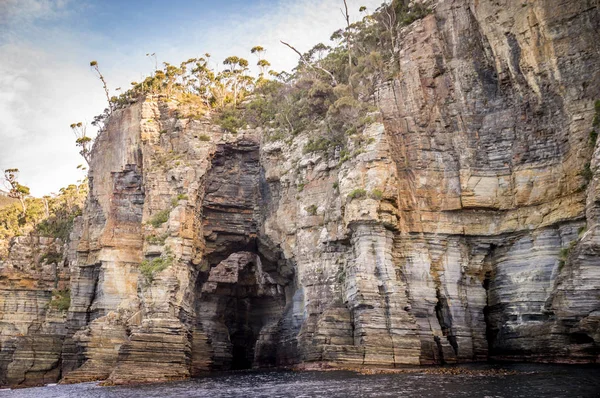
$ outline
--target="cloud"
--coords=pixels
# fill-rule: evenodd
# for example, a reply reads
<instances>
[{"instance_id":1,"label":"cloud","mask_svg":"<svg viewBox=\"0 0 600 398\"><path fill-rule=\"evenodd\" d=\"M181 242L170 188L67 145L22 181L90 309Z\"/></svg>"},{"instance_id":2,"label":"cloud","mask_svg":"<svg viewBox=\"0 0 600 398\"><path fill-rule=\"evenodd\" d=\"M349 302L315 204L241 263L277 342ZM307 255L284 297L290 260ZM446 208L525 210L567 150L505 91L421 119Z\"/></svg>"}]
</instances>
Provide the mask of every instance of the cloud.
<instances>
[{"instance_id":1,"label":"cloud","mask_svg":"<svg viewBox=\"0 0 600 398\"><path fill-rule=\"evenodd\" d=\"M73 122L90 120L105 108L104 95L96 76L90 71L89 60L97 59L111 89L119 86L126 89L131 81L139 81L153 71L153 63L144 54L156 51L160 61L175 63L210 51L218 68L224 58L233 54L248 58L254 64L256 60L249 51L255 44L267 48L266 57L276 70L290 70L298 63L297 56L278 41L286 40L303 52L320 42L329 43L330 34L345 24L340 11L341 0L301 0L259 1L245 5L244 12L221 13L219 17L198 15L197 19L183 21L173 18L147 26L128 25L131 15L114 13L111 17L118 18L123 31L116 35L97 27L103 24L87 24L104 5L104 1L38 0L0 0L0 168L16 167L20 169L22 182L30 187L35 196L54 192L82 177L76 166L82 162L73 143L73 136L68 126ZM382 0L349 0L350 11L354 21L359 18L358 7L366 5L372 12ZM206 7L220 7L208 0Z\"/></svg>"},{"instance_id":2,"label":"cloud","mask_svg":"<svg viewBox=\"0 0 600 398\"><path fill-rule=\"evenodd\" d=\"M19 30L41 20L42 21L48 21L63 17L68 14L68 7L71 0L2 0L0 3L0 32L12 34L15 28Z\"/></svg>"},{"instance_id":3,"label":"cloud","mask_svg":"<svg viewBox=\"0 0 600 398\"><path fill-rule=\"evenodd\" d=\"M0 132L2 145L0 145L0 168L16 167L20 169L23 183L30 186L34 195L39 195L58 190L62 186L75 182L80 176L75 167L81 160L74 147L72 134L69 130L69 124L80 119L90 119L103 105L101 97L97 98L88 94L97 91L97 83L88 68L81 67L41 48L12 44L0 46L0 102Z\"/></svg>"}]
</instances>

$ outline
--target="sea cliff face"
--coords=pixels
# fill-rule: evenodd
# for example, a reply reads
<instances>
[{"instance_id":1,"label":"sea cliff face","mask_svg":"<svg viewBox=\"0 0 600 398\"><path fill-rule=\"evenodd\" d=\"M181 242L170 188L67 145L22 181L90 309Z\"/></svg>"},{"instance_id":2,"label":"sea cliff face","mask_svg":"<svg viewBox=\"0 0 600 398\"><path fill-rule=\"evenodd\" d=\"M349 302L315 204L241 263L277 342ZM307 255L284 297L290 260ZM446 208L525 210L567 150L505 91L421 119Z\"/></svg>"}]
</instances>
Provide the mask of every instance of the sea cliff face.
<instances>
[{"instance_id":1,"label":"sea cliff face","mask_svg":"<svg viewBox=\"0 0 600 398\"><path fill-rule=\"evenodd\" d=\"M596 1L551 2L440 0L433 13L400 30L393 75L376 90L370 122L344 152L332 157L303 149L321 127L281 140L266 139L267 126L227 133L206 117L190 118L187 105L161 96L150 96L114 113L95 144L90 169L90 191L83 216L77 220L69 245L37 237L17 237L8 260L0 265L0 383L14 385L31 385L60 379L64 382L99 380L117 383L178 379L214 370L321 362L351 366L393 366L465 362L492 359L594 363L600 362L600 246L598 168L600 153L590 133L595 115L594 102L600 98L600 44L596 38L600 12ZM70 308L62 312L49 305L54 290L70 288ZM45 252L54 244L61 253L60 265L47 265L30 253Z\"/></svg>"}]
</instances>

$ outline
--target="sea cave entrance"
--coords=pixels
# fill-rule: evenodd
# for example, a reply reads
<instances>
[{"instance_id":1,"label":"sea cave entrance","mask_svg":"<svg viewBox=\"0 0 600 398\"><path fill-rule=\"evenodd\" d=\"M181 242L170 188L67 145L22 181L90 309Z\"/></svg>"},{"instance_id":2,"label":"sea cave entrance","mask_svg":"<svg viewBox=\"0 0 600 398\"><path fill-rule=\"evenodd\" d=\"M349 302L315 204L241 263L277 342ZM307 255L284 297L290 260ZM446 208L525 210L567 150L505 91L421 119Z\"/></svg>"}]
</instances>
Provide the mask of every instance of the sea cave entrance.
<instances>
[{"instance_id":1,"label":"sea cave entrance","mask_svg":"<svg viewBox=\"0 0 600 398\"><path fill-rule=\"evenodd\" d=\"M244 251L232 254L210 269L198 286L197 314L199 327L206 335L209 348L207 353L211 358L209 370L235 370L275 366L277 362L278 325L282 317L286 304L286 287L290 279L282 277L278 272L267 272L264 259L256 253Z\"/></svg>"},{"instance_id":2,"label":"sea cave entrance","mask_svg":"<svg viewBox=\"0 0 600 398\"><path fill-rule=\"evenodd\" d=\"M195 325L192 343L192 367L195 374L209 370L225 370L275 366L279 357L278 348L281 321L293 294L293 267L283 256L278 246L260 237L260 226L276 189L267 182L260 164L259 140L248 136L235 142L218 145L204 183L206 188L202 203L200 235L198 239L204 242L201 264L199 264L195 290Z\"/></svg>"}]
</instances>

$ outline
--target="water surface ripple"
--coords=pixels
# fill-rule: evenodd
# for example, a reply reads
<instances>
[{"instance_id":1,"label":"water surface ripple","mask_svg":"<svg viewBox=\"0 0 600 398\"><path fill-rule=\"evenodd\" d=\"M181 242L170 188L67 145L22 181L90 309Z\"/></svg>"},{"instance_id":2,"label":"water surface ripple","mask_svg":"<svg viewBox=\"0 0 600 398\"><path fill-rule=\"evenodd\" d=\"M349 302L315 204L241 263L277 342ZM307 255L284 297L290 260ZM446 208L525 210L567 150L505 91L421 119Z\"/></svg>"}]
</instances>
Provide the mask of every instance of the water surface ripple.
<instances>
[{"instance_id":1,"label":"water surface ripple","mask_svg":"<svg viewBox=\"0 0 600 398\"><path fill-rule=\"evenodd\" d=\"M518 372L510 375L461 375L417 373L362 375L344 371L319 372L255 371L224 373L185 381L159 384L131 386L102 387L94 383L84 383L72 385L61 385L6 391L0 391L0 397L29 398L60 398L64 397L89 398L120 397L128 398L167 397L208 397L212 398L281 397L307 398L313 397L449 397L513 398L524 397L559 397L580 398L600 397L600 367L517 364L507 365L474 365L466 368L472 370L486 370L499 368Z\"/></svg>"}]
</instances>

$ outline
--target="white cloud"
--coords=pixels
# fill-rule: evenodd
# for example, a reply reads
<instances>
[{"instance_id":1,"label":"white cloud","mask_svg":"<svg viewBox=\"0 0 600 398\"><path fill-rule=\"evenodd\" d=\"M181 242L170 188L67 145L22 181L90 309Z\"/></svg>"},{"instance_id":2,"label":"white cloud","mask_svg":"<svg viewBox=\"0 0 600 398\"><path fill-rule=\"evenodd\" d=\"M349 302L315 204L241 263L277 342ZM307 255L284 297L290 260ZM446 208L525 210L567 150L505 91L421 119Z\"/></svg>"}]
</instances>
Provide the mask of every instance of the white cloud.
<instances>
[{"instance_id":1,"label":"white cloud","mask_svg":"<svg viewBox=\"0 0 600 398\"><path fill-rule=\"evenodd\" d=\"M279 40L287 40L303 52L320 42L328 43L331 33L344 25L345 21L340 13L341 0L281 0L277 2L263 1L248 15L235 14L223 15L222 19L190 25L182 25L176 32L177 21L165 21L165 26L153 26L163 38L158 41L136 33L122 38L119 42L111 41L99 32L73 31L68 22L68 16L81 10L85 3L66 0L0 0L0 168L17 167L21 170L22 183L30 186L33 194L37 196L52 192L81 178L81 172L75 166L82 162L74 145L69 123L82 120L89 121L105 107L103 94L100 84L88 67L90 59L97 59L110 86L127 88L130 82L153 70L152 62L144 55L149 51L156 52L160 61L178 62L208 52L219 62L227 56L235 54L255 60L248 50L256 44L267 48L267 58L276 70L291 70L299 61L294 53L280 44ZM358 8L363 5L373 11L382 0L349 0L353 20L359 19Z\"/></svg>"},{"instance_id":2,"label":"white cloud","mask_svg":"<svg viewBox=\"0 0 600 398\"><path fill-rule=\"evenodd\" d=\"M9 33L15 28L18 29L40 20L52 20L68 14L68 6L71 0L2 0L0 3L0 33L4 30Z\"/></svg>"},{"instance_id":3,"label":"white cloud","mask_svg":"<svg viewBox=\"0 0 600 398\"><path fill-rule=\"evenodd\" d=\"M74 121L91 118L103 105L102 98L88 94L97 92L97 83L88 68L74 64L44 49L13 44L7 44L0 46L0 104L0 168L16 167L20 169L23 182L31 187L33 194L38 195L57 190L62 186L75 182L80 176L75 167L81 162L73 142L73 138L68 126Z\"/></svg>"}]
</instances>

